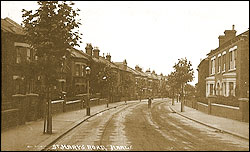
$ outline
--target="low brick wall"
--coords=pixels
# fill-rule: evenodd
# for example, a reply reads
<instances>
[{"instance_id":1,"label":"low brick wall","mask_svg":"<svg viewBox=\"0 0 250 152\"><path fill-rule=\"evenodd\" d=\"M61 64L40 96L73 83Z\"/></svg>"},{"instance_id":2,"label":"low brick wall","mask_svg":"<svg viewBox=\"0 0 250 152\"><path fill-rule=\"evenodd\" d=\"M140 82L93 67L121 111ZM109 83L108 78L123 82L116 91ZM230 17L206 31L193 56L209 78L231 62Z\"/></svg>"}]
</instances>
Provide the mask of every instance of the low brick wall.
<instances>
[{"instance_id":1,"label":"low brick wall","mask_svg":"<svg viewBox=\"0 0 250 152\"><path fill-rule=\"evenodd\" d=\"M242 117L242 121L247 122L249 122L249 99L245 99L247 98L243 99L243 101L241 101L239 107L241 110ZM240 100L242 100L241 98Z\"/></svg>"},{"instance_id":2,"label":"low brick wall","mask_svg":"<svg viewBox=\"0 0 250 152\"><path fill-rule=\"evenodd\" d=\"M1 108L2 111L12 109L17 108L18 105L14 102L10 102L2 101Z\"/></svg>"},{"instance_id":3,"label":"low brick wall","mask_svg":"<svg viewBox=\"0 0 250 152\"><path fill-rule=\"evenodd\" d=\"M105 99L100 99L99 103L100 105L105 104L107 104L108 100L109 99L103 98Z\"/></svg>"},{"instance_id":4,"label":"low brick wall","mask_svg":"<svg viewBox=\"0 0 250 152\"><path fill-rule=\"evenodd\" d=\"M197 102L197 110L198 110L207 114L208 114L208 105L200 102Z\"/></svg>"},{"instance_id":5,"label":"low brick wall","mask_svg":"<svg viewBox=\"0 0 250 152\"><path fill-rule=\"evenodd\" d=\"M1 128L2 130L12 127L17 126L19 123L19 119L18 114L19 116L19 110L17 109L8 109L10 110L5 110L1 111Z\"/></svg>"},{"instance_id":6,"label":"low brick wall","mask_svg":"<svg viewBox=\"0 0 250 152\"><path fill-rule=\"evenodd\" d=\"M52 103L52 114L62 113L63 111L63 101L65 100L58 100L50 102Z\"/></svg>"},{"instance_id":7,"label":"low brick wall","mask_svg":"<svg viewBox=\"0 0 250 152\"><path fill-rule=\"evenodd\" d=\"M191 100L186 100L185 102L185 106L187 106L193 108L193 101Z\"/></svg>"},{"instance_id":8,"label":"low brick wall","mask_svg":"<svg viewBox=\"0 0 250 152\"><path fill-rule=\"evenodd\" d=\"M27 108L29 109L26 109L28 112L26 116L26 121L33 121L38 119L38 117L39 113L38 115L39 109L38 111L40 105L39 105L40 99L38 94L26 94L26 100L27 100L26 102L28 107Z\"/></svg>"},{"instance_id":9,"label":"low brick wall","mask_svg":"<svg viewBox=\"0 0 250 152\"><path fill-rule=\"evenodd\" d=\"M100 99L98 98L94 98L90 99L90 106L93 106L101 104L100 103Z\"/></svg>"},{"instance_id":10,"label":"low brick wall","mask_svg":"<svg viewBox=\"0 0 250 152\"><path fill-rule=\"evenodd\" d=\"M19 114L18 103L14 102L6 101L7 100L3 101L2 100L1 113L1 129L5 129L16 126L19 124Z\"/></svg>"},{"instance_id":11,"label":"low brick wall","mask_svg":"<svg viewBox=\"0 0 250 152\"><path fill-rule=\"evenodd\" d=\"M1 119L2 117L1 123L2 123L1 127L2 129L6 129L13 126L21 125L25 124L25 122L29 121L33 121L44 117L45 115L45 111L47 107L46 103L46 99L44 99L38 95L36 94L28 94L24 95L20 94L17 94L12 96L12 102L6 102L2 105L1 114ZM62 113L68 111L78 110L82 108L86 108L86 97L84 96L78 96L80 97L71 98L69 101L67 98L65 103L63 99L55 100L51 101L51 103L52 115ZM98 105L105 104L107 103L107 99L92 98L90 102L90 106L92 107ZM83 100L83 105L82 103Z\"/></svg>"},{"instance_id":12,"label":"low brick wall","mask_svg":"<svg viewBox=\"0 0 250 152\"><path fill-rule=\"evenodd\" d=\"M80 99L78 99L74 100L66 101L65 106L65 112L68 111L78 110L81 109L82 105L82 104ZM52 114L56 114L61 113L63 112L63 108L64 100L54 100L56 101L52 101ZM107 103L107 99L92 98L91 100L90 98L90 107L98 105L105 104ZM85 100L83 100L83 108L86 108L86 104Z\"/></svg>"},{"instance_id":13,"label":"low brick wall","mask_svg":"<svg viewBox=\"0 0 250 152\"><path fill-rule=\"evenodd\" d=\"M15 103L17 107L18 110L19 108L18 113L18 124L23 125L21 124L25 124L26 120L26 118L28 111L28 103L26 99L27 99L26 96L27 95L17 94L12 96L13 103Z\"/></svg>"},{"instance_id":14,"label":"low brick wall","mask_svg":"<svg viewBox=\"0 0 250 152\"><path fill-rule=\"evenodd\" d=\"M121 99L121 97L119 96L114 96L113 98L113 102L119 102Z\"/></svg>"},{"instance_id":15,"label":"low brick wall","mask_svg":"<svg viewBox=\"0 0 250 152\"><path fill-rule=\"evenodd\" d=\"M239 107L228 106L226 105L212 103L211 106L211 112L210 114L213 115L217 116L231 119L235 120L242 121L242 116L243 114ZM197 110L198 110L207 114L209 114L209 113L208 109L209 111L209 106L206 104L199 102L197 102Z\"/></svg>"},{"instance_id":16,"label":"low brick wall","mask_svg":"<svg viewBox=\"0 0 250 152\"><path fill-rule=\"evenodd\" d=\"M67 101L66 104L66 111L70 111L77 110L81 109L81 100L77 99L79 100Z\"/></svg>"},{"instance_id":17,"label":"low brick wall","mask_svg":"<svg viewBox=\"0 0 250 152\"><path fill-rule=\"evenodd\" d=\"M216 104L212 103L211 106L211 114L213 115L222 117L232 119L241 121L242 118L241 117L242 114L241 113L239 107L228 106L219 104Z\"/></svg>"}]
</instances>

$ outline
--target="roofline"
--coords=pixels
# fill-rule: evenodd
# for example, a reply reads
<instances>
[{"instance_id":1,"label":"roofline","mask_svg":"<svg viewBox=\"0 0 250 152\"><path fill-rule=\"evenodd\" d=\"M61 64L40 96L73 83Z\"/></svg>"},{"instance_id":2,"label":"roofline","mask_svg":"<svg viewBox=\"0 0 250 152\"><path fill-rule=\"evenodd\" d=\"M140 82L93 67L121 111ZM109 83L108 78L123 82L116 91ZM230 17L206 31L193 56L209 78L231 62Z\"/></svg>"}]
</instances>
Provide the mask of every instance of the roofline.
<instances>
[{"instance_id":1,"label":"roofline","mask_svg":"<svg viewBox=\"0 0 250 152\"><path fill-rule=\"evenodd\" d=\"M212 50L207 54L208 56L215 53L220 49L224 48L230 44L231 43L233 42L231 41L237 41L235 40L239 39L240 36L245 34L249 32L249 30L248 30L244 32L229 40L220 46L213 50Z\"/></svg>"}]
</instances>

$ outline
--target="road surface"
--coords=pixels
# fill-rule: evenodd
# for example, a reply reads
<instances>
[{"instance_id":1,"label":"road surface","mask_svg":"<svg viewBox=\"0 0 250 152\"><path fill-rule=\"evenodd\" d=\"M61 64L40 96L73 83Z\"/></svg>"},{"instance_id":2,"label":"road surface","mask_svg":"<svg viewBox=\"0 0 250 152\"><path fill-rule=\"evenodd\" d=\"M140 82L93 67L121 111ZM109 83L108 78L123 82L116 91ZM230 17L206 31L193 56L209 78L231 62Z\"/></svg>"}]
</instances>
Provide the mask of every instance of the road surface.
<instances>
[{"instance_id":1,"label":"road surface","mask_svg":"<svg viewBox=\"0 0 250 152\"><path fill-rule=\"evenodd\" d=\"M227 134L219 132L216 130L197 123L191 120L185 118L171 111L169 107L171 103L170 100L162 100L158 99L153 101L152 107L149 109L146 101L127 102L127 105L117 107L97 115L87 120L60 139L50 147L47 150L57 151L55 150L88 151L92 150L99 151L104 151L106 150L113 151L117 150L122 151L154 151L158 150L165 151L210 151L214 150L219 151L236 151L249 150L249 141Z\"/></svg>"}]
</instances>

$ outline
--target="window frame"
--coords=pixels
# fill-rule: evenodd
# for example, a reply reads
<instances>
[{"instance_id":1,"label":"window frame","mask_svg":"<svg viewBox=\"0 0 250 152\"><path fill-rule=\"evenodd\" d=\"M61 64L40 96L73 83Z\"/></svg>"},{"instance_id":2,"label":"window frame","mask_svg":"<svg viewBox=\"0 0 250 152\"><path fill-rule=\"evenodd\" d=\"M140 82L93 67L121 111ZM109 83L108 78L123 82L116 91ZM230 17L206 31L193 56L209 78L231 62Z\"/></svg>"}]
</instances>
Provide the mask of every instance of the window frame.
<instances>
[{"instance_id":1,"label":"window frame","mask_svg":"<svg viewBox=\"0 0 250 152\"><path fill-rule=\"evenodd\" d=\"M215 66L215 62L216 56L213 56L211 59L211 75L214 75L215 73L216 67Z\"/></svg>"}]
</instances>

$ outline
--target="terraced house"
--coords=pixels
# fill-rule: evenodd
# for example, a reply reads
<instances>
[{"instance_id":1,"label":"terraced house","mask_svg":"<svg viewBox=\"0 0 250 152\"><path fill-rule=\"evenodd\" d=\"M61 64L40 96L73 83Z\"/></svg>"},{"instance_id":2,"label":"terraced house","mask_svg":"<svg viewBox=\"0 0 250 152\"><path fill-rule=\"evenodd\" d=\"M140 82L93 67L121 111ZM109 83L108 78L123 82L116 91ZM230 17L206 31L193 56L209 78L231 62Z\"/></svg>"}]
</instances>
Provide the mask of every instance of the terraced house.
<instances>
[{"instance_id":1,"label":"terraced house","mask_svg":"<svg viewBox=\"0 0 250 152\"><path fill-rule=\"evenodd\" d=\"M1 74L2 78L2 96L1 100L2 106L1 110L2 118L2 128L13 126L19 124L23 124L27 120L32 120L36 117L41 117L41 115L35 114L35 111L39 111L39 109L33 107L35 100L30 100L38 97L38 93L40 89L39 85L41 78L38 71L34 67L37 63L37 57L34 51L30 49L30 47L24 40L25 34L21 26L9 18L4 18L6 19L1 19L1 58L2 70ZM28 114L24 116L24 111L26 111L29 110ZM16 100L18 97L23 100Z\"/></svg>"},{"instance_id":2,"label":"terraced house","mask_svg":"<svg viewBox=\"0 0 250 152\"><path fill-rule=\"evenodd\" d=\"M231 96L242 97L247 97L249 93L249 30L246 31L236 36L236 31L233 24L232 30L225 30L224 35L221 35L218 37L219 41L219 47L209 52L207 57L209 66L209 74L206 78L206 96L213 95Z\"/></svg>"},{"instance_id":3,"label":"terraced house","mask_svg":"<svg viewBox=\"0 0 250 152\"><path fill-rule=\"evenodd\" d=\"M140 97L138 98L146 98L147 96L147 85L148 85L147 81L148 75L142 71L142 68L137 65L135 67L135 71L138 73L135 78L136 80L136 95Z\"/></svg>"},{"instance_id":4,"label":"terraced house","mask_svg":"<svg viewBox=\"0 0 250 152\"><path fill-rule=\"evenodd\" d=\"M58 62L58 66L52 67L45 67L45 69L50 69L50 72L55 74L57 81L53 82L53 86L49 92L52 103L52 111L57 112L65 111L66 107L80 107L72 105L84 102L82 97L85 97L87 92L87 82L86 67L90 67L91 69L89 81L90 81L90 93L92 99L100 98L104 99L108 97L110 102L114 102L127 100L144 99L148 97L149 93L157 97L160 92L159 87L166 83L164 83L165 79L154 72L143 72L141 68L137 67L133 69L127 65L127 61L119 62L112 62L110 54L99 56L100 50L88 43L85 48L85 53L84 51L73 48L67 50L67 55L63 56ZM9 18L1 19L1 32L2 76L2 107L1 111L2 115L2 127L6 128L44 117L45 104L47 99L45 95L46 91L46 87L44 81L47 77L42 74L42 69L39 70L41 60L36 56L36 52L30 48L30 45L26 44L24 39L25 35L22 26L21 26Z\"/></svg>"},{"instance_id":5,"label":"terraced house","mask_svg":"<svg viewBox=\"0 0 250 152\"><path fill-rule=\"evenodd\" d=\"M31 79L27 79L27 71L23 70L26 69L30 69L29 65L35 62L37 58L36 58L29 45L24 42L24 36L25 34L21 26L12 20L8 18L4 18L6 19L1 19L1 35L2 37L1 42L2 48L1 46L2 60L2 78L3 86L10 86L8 87L3 87L2 94L3 99L5 100L10 99L12 95L17 94L35 93L35 89L34 86L35 80ZM34 74L32 78L35 78ZM34 71L29 71L29 72L33 72ZM37 76L36 79L37 81Z\"/></svg>"}]
</instances>

